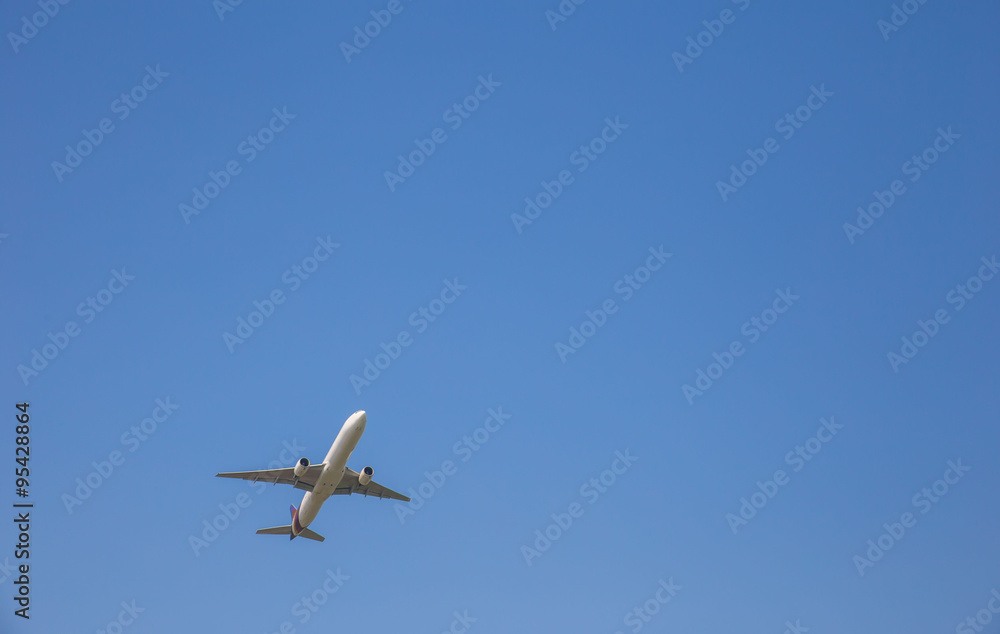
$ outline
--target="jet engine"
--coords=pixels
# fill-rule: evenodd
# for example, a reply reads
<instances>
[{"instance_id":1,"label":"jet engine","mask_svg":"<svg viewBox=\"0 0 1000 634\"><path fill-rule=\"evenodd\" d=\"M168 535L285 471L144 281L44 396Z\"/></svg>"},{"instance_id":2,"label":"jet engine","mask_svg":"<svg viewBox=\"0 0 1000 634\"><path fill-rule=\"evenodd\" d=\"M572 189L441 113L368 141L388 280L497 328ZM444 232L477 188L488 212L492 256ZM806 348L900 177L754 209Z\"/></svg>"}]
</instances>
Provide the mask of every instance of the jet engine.
<instances>
[{"instance_id":1,"label":"jet engine","mask_svg":"<svg viewBox=\"0 0 1000 634\"><path fill-rule=\"evenodd\" d=\"M374 471L372 467L366 465L358 477L359 484L363 486L367 485L371 481Z\"/></svg>"},{"instance_id":2,"label":"jet engine","mask_svg":"<svg viewBox=\"0 0 1000 634\"><path fill-rule=\"evenodd\" d=\"M303 476L309 467L310 464L308 458L301 458L298 462L294 468L294 474L297 479Z\"/></svg>"}]
</instances>

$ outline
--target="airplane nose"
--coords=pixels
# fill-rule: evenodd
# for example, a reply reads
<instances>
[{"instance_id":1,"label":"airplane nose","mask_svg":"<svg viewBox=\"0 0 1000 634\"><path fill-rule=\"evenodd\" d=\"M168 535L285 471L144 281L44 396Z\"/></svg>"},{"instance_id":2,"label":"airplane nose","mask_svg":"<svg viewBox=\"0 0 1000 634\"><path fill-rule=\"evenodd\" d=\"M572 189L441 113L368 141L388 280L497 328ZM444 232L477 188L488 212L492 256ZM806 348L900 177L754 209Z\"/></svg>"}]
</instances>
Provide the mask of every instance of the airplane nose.
<instances>
[{"instance_id":1,"label":"airplane nose","mask_svg":"<svg viewBox=\"0 0 1000 634\"><path fill-rule=\"evenodd\" d=\"M357 410L352 416L356 421L358 423L363 426L366 424L366 412L363 410Z\"/></svg>"}]
</instances>

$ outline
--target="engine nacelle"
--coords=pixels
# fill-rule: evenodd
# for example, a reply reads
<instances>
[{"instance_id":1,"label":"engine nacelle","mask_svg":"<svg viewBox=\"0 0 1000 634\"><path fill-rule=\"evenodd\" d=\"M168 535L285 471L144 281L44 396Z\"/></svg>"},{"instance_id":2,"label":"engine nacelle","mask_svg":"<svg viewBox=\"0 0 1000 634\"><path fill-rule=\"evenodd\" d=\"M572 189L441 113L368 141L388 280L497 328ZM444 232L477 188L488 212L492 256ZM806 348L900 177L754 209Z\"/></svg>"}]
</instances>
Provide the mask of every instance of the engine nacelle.
<instances>
[{"instance_id":1,"label":"engine nacelle","mask_svg":"<svg viewBox=\"0 0 1000 634\"><path fill-rule=\"evenodd\" d=\"M371 480L374 473L373 468L369 466L363 468L362 473L359 473L358 480L360 485L364 486L370 483Z\"/></svg>"},{"instance_id":2,"label":"engine nacelle","mask_svg":"<svg viewBox=\"0 0 1000 634\"><path fill-rule=\"evenodd\" d=\"M302 477L308 469L310 465L308 458L301 458L298 462L294 468L294 474L296 478Z\"/></svg>"}]
</instances>

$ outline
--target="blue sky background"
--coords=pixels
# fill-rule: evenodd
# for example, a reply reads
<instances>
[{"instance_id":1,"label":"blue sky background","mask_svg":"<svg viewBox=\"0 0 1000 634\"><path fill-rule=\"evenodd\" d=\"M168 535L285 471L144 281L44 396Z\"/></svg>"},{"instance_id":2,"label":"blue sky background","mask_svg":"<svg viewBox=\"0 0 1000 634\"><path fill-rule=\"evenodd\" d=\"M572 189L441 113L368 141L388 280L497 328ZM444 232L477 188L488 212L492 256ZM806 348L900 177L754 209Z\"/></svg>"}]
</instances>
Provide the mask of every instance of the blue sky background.
<instances>
[{"instance_id":1,"label":"blue sky background","mask_svg":"<svg viewBox=\"0 0 1000 634\"><path fill-rule=\"evenodd\" d=\"M410 3L349 63L340 49L386 2L243 4L220 19L208 0L158 6L71 2L15 52L8 35L2 68L2 223L4 403L8 419L4 496L13 504L14 403L31 402L32 620L24 623L6 598L0 621L3 632L97 631L117 617L125 600L145 609L126 632L277 632L286 621L297 631L442 632L463 610L476 619L470 632L631 632L624 615L652 598L661 578L682 588L642 629L649 632L781 632L797 620L811 632L952 631L999 587L997 335L1000 281L992 280L959 312L945 297L999 251L997 4L928 2L886 41L876 24L893 6L859 1L783 6L759 2L585 3L553 30L545 16L558 2ZM373 465L378 482L405 493L450 459L458 471L404 524L390 501L333 498L312 526L326 543L256 536L256 528L284 524L301 491L213 478L217 471L266 468L288 442L321 461L347 415L366 409L368 428L349 465ZM842 227L896 178L906 182L906 193L852 245ZM232 354L221 338L276 287L288 299ZM725 518L780 468L791 480L734 536ZM918 523L862 577L852 559L909 510ZM575 177L552 206L519 234L510 218L565 168ZM360 395L348 380L404 329L415 341ZM770 136L780 149L724 203L715 185ZM951 318L913 360L894 371L886 357L940 308ZM106 116L116 125L99 147L60 182L51 166ZM178 208L232 159L243 171L188 225ZM564 363L554 347L609 297L620 309ZM448 139L392 192L383 174L440 126ZM728 7L736 20L681 73L671 56ZM681 391L735 340L747 351L693 404ZM520 550L575 501L585 513L529 566ZM578 173L569 156L616 117L629 126L585 172ZM126 458L88 499L68 513L63 497L115 449ZM960 137L918 181L910 183L901 166L950 126ZM844 427L803 470L793 473L784 456L815 434L824 416ZM37 374L23 381L18 369L71 319L82 331ZM786 288L801 298L754 344L740 329ZM328 236L341 247L293 293L281 276ZM973 468L925 515L911 501L958 459ZM275 107L296 117L251 164L236 148L268 122ZM422 333L407 320L455 278L468 290ZM674 255L626 302L613 288L658 246ZM579 489L627 449L640 459L591 505ZM805 103L814 85L834 94L790 139L780 138L774 122ZM452 450L499 406L512 416L467 463ZM75 310L123 268L136 279L88 324ZM443 121L444 111L473 92L481 75L501 84L456 131ZM142 80L148 64L170 75L123 121L111 103ZM195 553L190 541L242 492L253 502L211 544ZM180 407L131 453L120 438L167 397ZM291 610L338 568L350 578L306 623ZM19 0L3 8L3 32L18 32L39 5ZM7 522L0 560L13 562L14 529ZM0 570L0 596L12 596L14 580Z\"/></svg>"}]
</instances>

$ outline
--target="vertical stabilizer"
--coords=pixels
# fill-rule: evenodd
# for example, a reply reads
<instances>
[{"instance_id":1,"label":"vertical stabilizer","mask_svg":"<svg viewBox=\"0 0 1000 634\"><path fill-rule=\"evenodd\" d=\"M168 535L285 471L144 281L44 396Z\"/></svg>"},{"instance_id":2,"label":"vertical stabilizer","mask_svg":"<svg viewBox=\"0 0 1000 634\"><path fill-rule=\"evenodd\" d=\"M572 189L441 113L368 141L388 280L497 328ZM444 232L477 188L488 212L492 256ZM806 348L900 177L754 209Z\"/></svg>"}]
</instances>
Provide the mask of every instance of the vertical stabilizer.
<instances>
[{"instance_id":1,"label":"vertical stabilizer","mask_svg":"<svg viewBox=\"0 0 1000 634\"><path fill-rule=\"evenodd\" d=\"M297 534L301 533L302 529L298 523L297 510L294 505L290 505L291 520L291 524L290 539L294 539Z\"/></svg>"}]
</instances>

